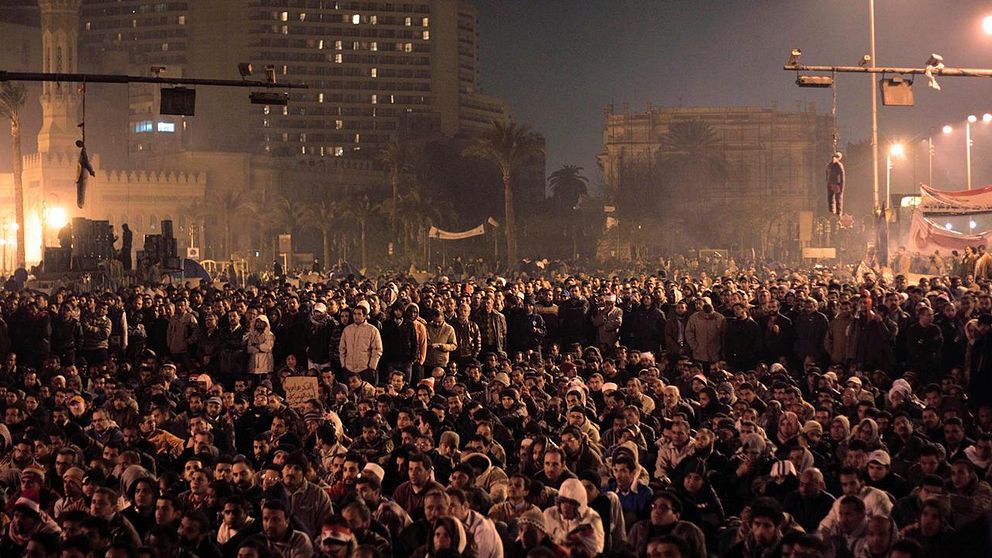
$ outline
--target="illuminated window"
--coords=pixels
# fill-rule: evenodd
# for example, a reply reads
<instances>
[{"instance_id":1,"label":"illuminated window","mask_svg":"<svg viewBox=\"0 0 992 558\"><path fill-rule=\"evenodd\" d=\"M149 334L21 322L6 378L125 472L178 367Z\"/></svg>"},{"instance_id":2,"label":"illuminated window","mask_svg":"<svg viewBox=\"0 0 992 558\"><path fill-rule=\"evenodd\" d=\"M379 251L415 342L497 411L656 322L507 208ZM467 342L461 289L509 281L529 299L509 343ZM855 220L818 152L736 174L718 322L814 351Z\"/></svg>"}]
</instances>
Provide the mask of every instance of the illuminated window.
<instances>
[{"instance_id":1,"label":"illuminated window","mask_svg":"<svg viewBox=\"0 0 992 558\"><path fill-rule=\"evenodd\" d=\"M303 22L306 20L306 14L301 12L299 15L299 19L302 23Z\"/></svg>"},{"instance_id":2,"label":"illuminated window","mask_svg":"<svg viewBox=\"0 0 992 558\"><path fill-rule=\"evenodd\" d=\"M270 114L270 106L267 105L263 107L263 114L268 115Z\"/></svg>"},{"instance_id":3,"label":"illuminated window","mask_svg":"<svg viewBox=\"0 0 992 558\"><path fill-rule=\"evenodd\" d=\"M373 15L369 16L369 21L372 25L376 25L377 23L377 17L376 15Z\"/></svg>"},{"instance_id":4,"label":"illuminated window","mask_svg":"<svg viewBox=\"0 0 992 558\"><path fill-rule=\"evenodd\" d=\"M370 74L371 78L377 78L378 76L377 68L374 67L370 69Z\"/></svg>"},{"instance_id":5,"label":"illuminated window","mask_svg":"<svg viewBox=\"0 0 992 558\"><path fill-rule=\"evenodd\" d=\"M318 50L322 50L324 47L324 40L322 39L320 39L317 46Z\"/></svg>"},{"instance_id":6,"label":"illuminated window","mask_svg":"<svg viewBox=\"0 0 992 558\"><path fill-rule=\"evenodd\" d=\"M354 143L360 143L360 133L356 133L354 137Z\"/></svg>"},{"instance_id":7,"label":"illuminated window","mask_svg":"<svg viewBox=\"0 0 992 558\"><path fill-rule=\"evenodd\" d=\"M337 146L338 147L334 147L334 156L338 157L343 156L344 152L344 151L343 147Z\"/></svg>"},{"instance_id":8,"label":"illuminated window","mask_svg":"<svg viewBox=\"0 0 992 558\"><path fill-rule=\"evenodd\" d=\"M353 41L352 48L352 50L360 50L360 45L359 41Z\"/></svg>"},{"instance_id":9,"label":"illuminated window","mask_svg":"<svg viewBox=\"0 0 992 558\"><path fill-rule=\"evenodd\" d=\"M422 32L422 36L423 40L429 40L430 38L430 33L427 29Z\"/></svg>"},{"instance_id":10,"label":"illuminated window","mask_svg":"<svg viewBox=\"0 0 992 558\"><path fill-rule=\"evenodd\" d=\"M404 20L404 25L407 26L411 26L412 24L412 18L410 17L406 17Z\"/></svg>"},{"instance_id":11,"label":"illuminated window","mask_svg":"<svg viewBox=\"0 0 992 558\"><path fill-rule=\"evenodd\" d=\"M284 11L282 12L281 13L279 19L284 22L288 21L288 12Z\"/></svg>"},{"instance_id":12,"label":"illuminated window","mask_svg":"<svg viewBox=\"0 0 992 558\"><path fill-rule=\"evenodd\" d=\"M407 42L409 43L404 43L404 52L405 52L409 53L413 51L413 47L412 43Z\"/></svg>"},{"instance_id":13,"label":"illuminated window","mask_svg":"<svg viewBox=\"0 0 992 558\"><path fill-rule=\"evenodd\" d=\"M91 22L86 22L85 27L85 28L87 31L91 30Z\"/></svg>"},{"instance_id":14,"label":"illuminated window","mask_svg":"<svg viewBox=\"0 0 992 558\"><path fill-rule=\"evenodd\" d=\"M356 25L361 23L361 16L358 14L356 14L352 16L352 23Z\"/></svg>"},{"instance_id":15,"label":"illuminated window","mask_svg":"<svg viewBox=\"0 0 992 558\"><path fill-rule=\"evenodd\" d=\"M269 119L265 118L267 119L263 119L263 127L268 127L270 126L270 122ZM268 108L267 106L266 108Z\"/></svg>"},{"instance_id":16,"label":"illuminated window","mask_svg":"<svg viewBox=\"0 0 992 558\"><path fill-rule=\"evenodd\" d=\"M324 101L324 93L319 93L318 96L318 101L319 103L323 103Z\"/></svg>"},{"instance_id":17,"label":"illuminated window","mask_svg":"<svg viewBox=\"0 0 992 558\"><path fill-rule=\"evenodd\" d=\"M377 94L372 94L371 97L371 103L373 104L377 104L378 100L378 98Z\"/></svg>"},{"instance_id":18,"label":"illuminated window","mask_svg":"<svg viewBox=\"0 0 992 558\"><path fill-rule=\"evenodd\" d=\"M284 35L288 34L288 27L287 25L283 25L281 28L281 34L285 34Z\"/></svg>"},{"instance_id":19,"label":"illuminated window","mask_svg":"<svg viewBox=\"0 0 992 558\"><path fill-rule=\"evenodd\" d=\"M302 133L301 132L299 141L302 143L305 143L306 141L306 133Z\"/></svg>"},{"instance_id":20,"label":"illuminated window","mask_svg":"<svg viewBox=\"0 0 992 558\"><path fill-rule=\"evenodd\" d=\"M149 120L150 121L145 121L137 122L134 127L134 131L137 133L141 133L150 132L153 130L153 122Z\"/></svg>"},{"instance_id":21,"label":"illuminated window","mask_svg":"<svg viewBox=\"0 0 992 558\"><path fill-rule=\"evenodd\" d=\"M306 146L302 146L301 149L301 154L306 155Z\"/></svg>"},{"instance_id":22,"label":"illuminated window","mask_svg":"<svg viewBox=\"0 0 992 558\"><path fill-rule=\"evenodd\" d=\"M337 40L336 42L335 40L335 49L338 50L342 50L343 46L343 44L341 40Z\"/></svg>"},{"instance_id":23,"label":"illuminated window","mask_svg":"<svg viewBox=\"0 0 992 558\"><path fill-rule=\"evenodd\" d=\"M178 16L178 24L181 25L185 25L186 23L186 17L185 15L182 15Z\"/></svg>"},{"instance_id":24,"label":"illuminated window","mask_svg":"<svg viewBox=\"0 0 992 558\"><path fill-rule=\"evenodd\" d=\"M169 122L157 122L157 131L163 133L174 133L176 129L175 123Z\"/></svg>"},{"instance_id":25,"label":"illuminated window","mask_svg":"<svg viewBox=\"0 0 992 558\"><path fill-rule=\"evenodd\" d=\"M162 43L161 48L162 51L165 52L169 50L169 44L167 43Z\"/></svg>"},{"instance_id":26,"label":"illuminated window","mask_svg":"<svg viewBox=\"0 0 992 558\"><path fill-rule=\"evenodd\" d=\"M335 57L335 63L337 63L339 64L343 62L343 55L341 54L336 54Z\"/></svg>"},{"instance_id":27,"label":"illuminated window","mask_svg":"<svg viewBox=\"0 0 992 558\"><path fill-rule=\"evenodd\" d=\"M288 114L288 106L284 105L282 108L282 114L285 116L289 115Z\"/></svg>"},{"instance_id":28,"label":"illuminated window","mask_svg":"<svg viewBox=\"0 0 992 558\"><path fill-rule=\"evenodd\" d=\"M325 148L324 146L320 146L320 150L319 148L321 158L322 157L325 156Z\"/></svg>"},{"instance_id":29,"label":"illuminated window","mask_svg":"<svg viewBox=\"0 0 992 558\"><path fill-rule=\"evenodd\" d=\"M335 129L339 130L343 129L344 125L344 121L339 119L335 121Z\"/></svg>"},{"instance_id":30,"label":"illuminated window","mask_svg":"<svg viewBox=\"0 0 992 558\"><path fill-rule=\"evenodd\" d=\"M373 51L378 51L378 45L376 41L372 41L370 44L370 50Z\"/></svg>"},{"instance_id":31,"label":"illuminated window","mask_svg":"<svg viewBox=\"0 0 992 558\"><path fill-rule=\"evenodd\" d=\"M429 25L429 18L427 17L423 17L421 22L423 27L428 27Z\"/></svg>"}]
</instances>

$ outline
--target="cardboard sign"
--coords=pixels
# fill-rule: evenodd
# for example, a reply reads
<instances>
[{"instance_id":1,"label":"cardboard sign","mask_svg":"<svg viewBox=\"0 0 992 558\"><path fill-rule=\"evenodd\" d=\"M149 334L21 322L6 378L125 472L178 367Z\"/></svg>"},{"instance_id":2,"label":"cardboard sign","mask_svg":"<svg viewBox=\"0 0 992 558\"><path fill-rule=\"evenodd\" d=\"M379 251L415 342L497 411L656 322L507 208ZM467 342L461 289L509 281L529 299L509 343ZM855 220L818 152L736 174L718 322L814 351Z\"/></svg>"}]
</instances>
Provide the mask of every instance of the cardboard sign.
<instances>
[{"instance_id":1,"label":"cardboard sign","mask_svg":"<svg viewBox=\"0 0 992 558\"><path fill-rule=\"evenodd\" d=\"M305 402L311 399L319 399L319 386L317 377L307 376L290 376L285 378L283 386L286 394L286 403L292 408L301 408Z\"/></svg>"}]
</instances>

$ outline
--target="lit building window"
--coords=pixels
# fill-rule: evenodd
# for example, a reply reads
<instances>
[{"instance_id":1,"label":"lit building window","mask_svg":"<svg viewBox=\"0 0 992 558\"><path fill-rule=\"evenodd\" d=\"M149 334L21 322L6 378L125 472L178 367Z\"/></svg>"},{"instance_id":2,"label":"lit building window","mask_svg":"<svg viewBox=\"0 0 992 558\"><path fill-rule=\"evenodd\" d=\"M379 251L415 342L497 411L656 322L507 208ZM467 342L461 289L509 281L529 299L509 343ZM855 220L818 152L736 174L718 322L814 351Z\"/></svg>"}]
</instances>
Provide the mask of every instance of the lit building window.
<instances>
[{"instance_id":1,"label":"lit building window","mask_svg":"<svg viewBox=\"0 0 992 558\"><path fill-rule=\"evenodd\" d=\"M323 103L324 101L324 93L319 93L318 96L318 101L319 103Z\"/></svg>"},{"instance_id":2,"label":"lit building window","mask_svg":"<svg viewBox=\"0 0 992 558\"><path fill-rule=\"evenodd\" d=\"M369 16L369 21L372 25L376 25L377 23L377 17L376 15L373 15Z\"/></svg>"},{"instance_id":3,"label":"lit building window","mask_svg":"<svg viewBox=\"0 0 992 558\"><path fill-rule=\"evenodd\" d=\"M157 131L163 133L174 133L176 129L175 123L169 122L157 122Z\"/></svg>"},{"instance_id":4,"label":"lit building window","mask_svg":"<svg viewBox=\"0 0 992 558\"><path fill-rule=\"evenodd\" d=\"M377 78L378 76L377 68L374 67L370 69L370 74L371 78Z\"/></svg>"},{"instance_id":5,"label":"lit building window","mask_svg":"<svg viewBox=\"0 0 992 558\"><path fill-rule=\"evenodd\" d=\"M423 27L428 27L429 25L429 18L427 17L423 17L421 22Z\"/></svg>"},{"instance_id":6,"label":"lit building window","mask_svg":"<svg viewBox=\"0 0 992 558\"><path fill-rule=\"evenodd\" d=\"M284 11L282 12L281 13L279 19L284 22L288 21L288 12Z\"/></svg>"},{"instance_id":7,"label":"lit building window","mask_svg":"<svg viewBox=\"0 0 992 558\"><path fill-rule=\"evenodd\" d=\"M284 75L288 75L288 65L283 65L282 68L282 74Z\"/></svg>"},{"instance_id":8,"label":"lit building window","mask_svg":"<svg viewBox=\"0 0 992 558\"><path fill-rule=\"evenodd\" d=\"M91 30L91 22L86 22L85 27L85 28L87 31Z\"/></svg>"},{"instance_id":9,"label":"lit building window","mask_svg":"<svg viewBox=\"0 0 992 558\"><path fill-rule=\"evenodd\" d=\"M356 133L354 137L354 143L360 143L360 133Z\"/></svg>"},{"instance_id":10,"label":"lit building window","mask_svg":"<svg viewBox=\"0 0 992 558\"><path fill-rule=\"evenodd\" d=\"M284 105L282 108L282 114L285 116L289 115L288 114L288 106Z\"/></svg>"},{"instance_id":11,"label":"lit building window","mask_svg":"<svg viewBox=\"0 0 992 558\"><path fill-rule=\"evenodd\" d=\"M282 135L282 141L284 142L288 142L288 134L287 132L283 132Z\"/></svg>"},{"instance_id":12,"label":"lit building window","mask_svg":"<svg viewBox=\"0 0 992 558\"><path fill-rule=\"evenodd\" d=\"M376 41L372 41L370 44L370 50L373 51L378 51L378 44Z\"/></svg>"},{"instance_id":13,"label":"lit building window","mask_svg":"<svg viewBox=\"0 0 992 558\"><path fill-rule=\"evenodd\" d=\"M285 34L284 35L288 34L288 27L287 25L283 25L281 28L281 34Z\"/></svg>"},{"instance_id":14,"label":"lit building window","mask_svg":"<svg viewBox=\"0 0 992 558\"><path fill-rule=\"evenodd\" d=\"M299 19L302 23L303 22L306 20L306 13L301 12L299 15Z\"/></svg>"},{"instance_id":15,"label":"lit building window","mask_svg":"<svg viewBox=\"0 0 992 558\"><path fill-rule=\"evenodd\" d=\"M377 94L372 94L371 97L371 103L373 104L377 104L378 100L378 98Z\"/></svg>"},{"instance_id":16,"label":"lit building window","mask_svg":"<svg viewBox=\"0 0 992 558\"><path fill-rule=\"evenodd\" d=\"M324 40L322 39L321 38L318 42L318 47L317 45L318 50L322 50L324 47Z\"/></svg>"},{"instance_id":17,"label":"lit building window","mask_svg":"<svg viewBox=\"0 0 992 558\"><path fill-rule=\"evenodd\" d=\"M409 53L413 51L413 44L408 42L409 43L404 43L404 52L405 52Z\"/></svg>"},{"instance_id":18,"label":"lit building window","mask_svg":"<svg viewBox=\"0 0 992 558\"><path fill-rule=\"evenodd\" d=\"M320 155L321 157L325 156L325 148L324 146L320 146Z\"/></svg>"},{"instance_id":19,"label":"lit building window","mask_svg":"<svg viewBox=\"0 0 992 558\"><path fill-rule=\"evenodd\" d=\"M307 150L306 146L302 146L301 149L301 153L302 155L306 155Z\"/></svg>"},{"instance_id":20,"label":"lit building window","mask_svg":"<svg viewBox=\"0 0 992 558\"><path fill-rule=\"evenodd\" d=\"M149 120L150 121L145 121L137 122L134 127L134 131L137 133L141 133L150 132L153 130L153 122Z\"/></svg>"},{"instance_id":21,"label":"lit building window","mask_svg":"<svg viewBox=\"0 0 992 558\"><path fill-rule=\"evenodd\" d=\"M356 25L361 23L361 16L358 14L354 14L352 17L352 23Z\"/></svg>"},{"instance_id":22,"label":"lit building window","mask_svg":"<svg viewBox=\"0 0 992 558\"><path fill-rule=\"evenodd\" d=\"M360 45L359 41L353 41L352 48L352 50L360 50Z\"/></svg>"},{"instance_id":23,"label":"lit building window","mask_svg":"<svg viewBox=\"0 0 992 558\"><path fill-rule=\"evenodd\" d=\"M343 156L344 152L344 151L343 147L339 146L335 146L337 147L334 147L334 156L339 157Z\"/></svg>"},{"instance_id":24,"label":"lit building window","mask_svg":"<svg viewBox=\"0 0 992 558\"><path fill-rule=\"evenodd\" d=\"M406 17L404 20L404 25L407 26L411 26L412 24L412 18L410 17Z\"/></svg>"},{"instance_id":25,"label":"lit building window","mask_svg":"<svg viewBox=\"0 0 992 558\"><path fill-rule=\"evenodd\" d=\"M344 121L339 119L335 121L335 129L339 130L343 129L344 125Z\"/></svg>"},{"instance_id":26,"label":"lit building window","mask_svg":"<svg viewBox=\"0 0 992 558\"><path fill-rule=\"evenodd\" d=\"M162 51L164 52L169 50L169 44L167 43L162 43L161 48Z\"/></svg>"},{"instance_id":27,"label":"lit building window","mask_svg":"<svg viewBox=\"0 0 992 558\"><path fill-rule=\"evenodd\" d=\"M343 44L341 40L337 40L336 42L335 40L335 49L338 50L342 50L343 48Z\"/></svg>"},{"instance_id":28,"label":"lit building window","mask_svg":"<svg viewBox=\"0 0 992 558\"><path fill-rule=\"evenodd\" d=\"M178 17L178 24L181 25L186 25L186 17L185 15L181 15L179 16Z\"/></svg>"},{"instance_id":29,"label":"lit building window","mask_svg":"<svg viewBox=\"0 0 992 558\"><path fill-rule=\"evenodd\" d=\"M300 141L301 143L305 143L306 141L306 133L301 133L300 136Z\"/></svg>"},{"instance_id":30,"label":"lit building window","mask_svg":"<svg viewBox=\"0 0 992 558\"><path fill-rule=\"evenodd\" d=\"M268 127L270 126L270 122L269 119L265 118L267 119L263 119L263 127Z\"/></svg>"},{"instance_id":31,"label":"lit building window","mask_svg":"<svg viewBox=\"0 0 992 558\"><path fill-rule=\"evenodd\" d=\"M268 115L270 114L270 106L267 105L263 107L263 114Z\"/></svg>"},{"instance_id":32,"label":"lit building window","mask_svg":"<svg viewBox=\"0 0 992 558\"><path fill-rule=\"evenodd\" d=\"M429 40L430 38L430 33L427 29L422 32L422 36L423 40Z\"/></svg>"},{"instance_id":33,"label":"lit building window","mask_svg":"<svg viewBox=\"0 0 992 558\"><path fill-rule=\"evenodd\" d=\"M336 54L335 57L335 63L337 63L339 64L343 62L343 55L341 54Z\"/></svg>"}]
</instances>

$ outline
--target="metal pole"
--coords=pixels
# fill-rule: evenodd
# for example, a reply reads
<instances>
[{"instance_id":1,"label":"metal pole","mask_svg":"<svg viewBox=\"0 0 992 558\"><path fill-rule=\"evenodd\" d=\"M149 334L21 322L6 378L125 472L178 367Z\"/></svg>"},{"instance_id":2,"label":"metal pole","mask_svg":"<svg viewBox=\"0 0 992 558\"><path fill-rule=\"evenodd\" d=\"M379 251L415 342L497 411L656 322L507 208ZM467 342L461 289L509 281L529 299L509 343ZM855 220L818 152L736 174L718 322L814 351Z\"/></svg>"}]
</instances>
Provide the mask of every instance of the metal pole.
<instances>
[{"instance_id":1,"label":"metal pole","mask_svg":"<svg viewBox=\"0 0 992 558\"><path fill-rule=\"evenodd\" d=\"M969 119L966 123L966 174L967 190L972 190L971 154L971 146L972 144L970 128L971 130L971 123Z\"/></svg>"},{"instance_id":2,"label":"metal pole","mask_svg":"<svg viewBox=\"0 0 992 558\"><path fill-rule=\"evenodd\" d=\"M885 193L886 193L885 198L886 206L889 199L891 199L890 193L891 175L892 165L891 156L886 156L886 170Z\"/></svg>"},{"instance_id":3,"label":"metal pole","mask_svg":"<svg viewBox=\"0 0 992 558\"><path fill-rule=\"evenodd\" d=\"M928 137L928 186L933 187L933 148L932 135Z\"/></svg>"},{"instance_id":4,"label":"metal pole","mask_svg":"<svg viewBox=\"0 0 992 558\"><path fill-rule=\"evenodd\" d=\"M277 89L303 89L308 88L308 84L293 82L279 82L244 80L235 80L200 78L134 76L113 74L50 73L34 72L13 72L0 70L0 82L12 81L49 82L114 83L122 84L131 83L148 83L168 85L189 85L229 87Z\"/></svg>"},{"instance_id":5,"label":"metal pole","mask_svg":"<svg viewBox=\"0 0 992 558\"><path fill-rule=\"evenodd\" d=\"M871 135L872 158L873 170L873 193L875 210L878 211L879 207L879 194L878 167L879 163L878 146L877 96L875 90L875 81L873 73L870 77L871 111L872 116ZM875 23L874 0L869 0L870 45L871 64L873 67L877 65L875 42Z\"/></svg>"}]
</instances>

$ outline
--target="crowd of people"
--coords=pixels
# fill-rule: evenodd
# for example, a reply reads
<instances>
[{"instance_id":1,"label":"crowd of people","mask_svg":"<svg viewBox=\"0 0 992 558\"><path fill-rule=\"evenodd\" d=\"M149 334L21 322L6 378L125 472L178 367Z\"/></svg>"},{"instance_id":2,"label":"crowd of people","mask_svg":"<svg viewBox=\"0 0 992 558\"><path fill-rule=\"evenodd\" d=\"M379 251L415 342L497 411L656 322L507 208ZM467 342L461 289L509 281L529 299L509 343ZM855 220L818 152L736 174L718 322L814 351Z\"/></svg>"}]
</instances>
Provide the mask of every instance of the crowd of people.
<instances>
[{"instance_id":1,"label":"crowd of people","mask_svg":"<svg viewBox=\"0 0 992 558\"><path fill-rule=\"evenodd\" d=\"M283 279L246 287L143 285L102 292L7 290L0 293L0 487L2 491L0 557L120 558L517 557L757 558L985 556L992 551L992 293L970 274L906 281L825 269L740 271L730 273L540 274L440 277L420 283L401 277L339 279L298 285ZM286 378L315 377L319 389L302 400Z\"/></svg>"}]
</instances>

